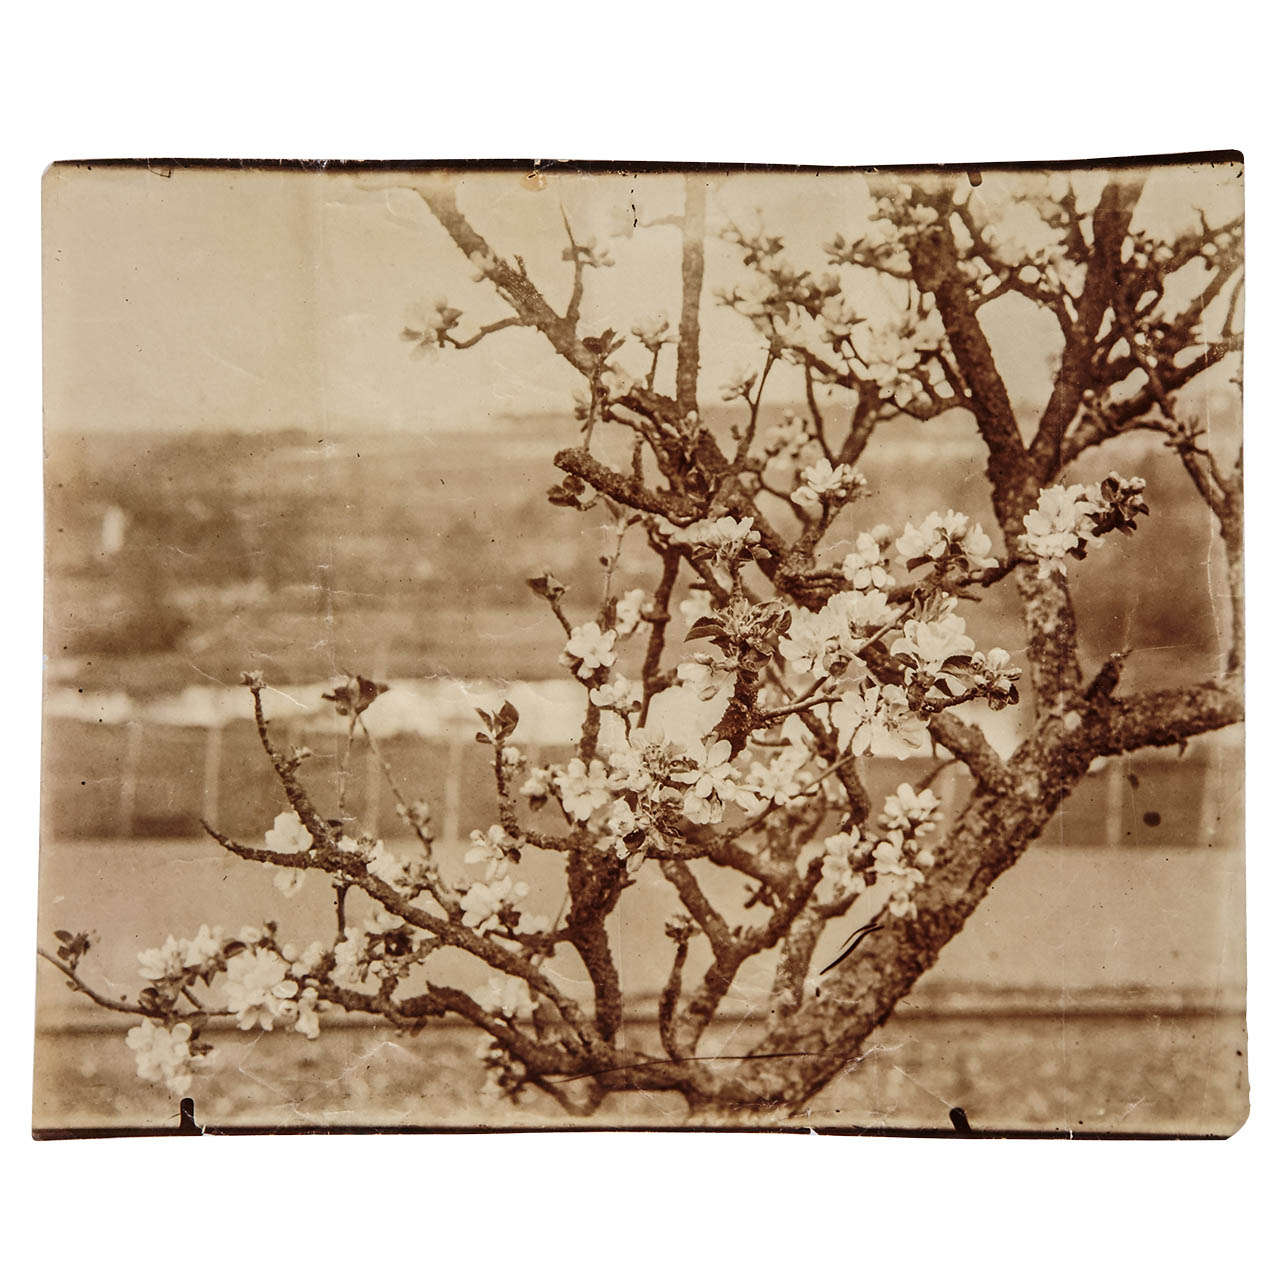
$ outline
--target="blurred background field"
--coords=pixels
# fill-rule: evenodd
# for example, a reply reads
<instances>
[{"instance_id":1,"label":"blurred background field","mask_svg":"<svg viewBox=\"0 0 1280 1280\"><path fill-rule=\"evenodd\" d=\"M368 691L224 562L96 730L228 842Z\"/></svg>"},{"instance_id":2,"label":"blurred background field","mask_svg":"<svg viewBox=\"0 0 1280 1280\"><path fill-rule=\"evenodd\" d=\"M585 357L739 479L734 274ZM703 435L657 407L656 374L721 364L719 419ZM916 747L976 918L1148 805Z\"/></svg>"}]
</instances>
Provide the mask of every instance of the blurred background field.
<instances>
[{"instance_id":1,"label":"blurred background field","mask_svg":"<svg viewBox=\"0 0 1280 1280\"><path fill-rule=\"evenodd\" d=\"M569 608L589 613L599 593L597 557L605 547L602 512L573 512L547 503L544 492L560 478L552 455L581 438L572 419L538 414L482 428L327 436L304 432L49 432L46 439L47 672L51 686L125 692L145 700L191 686L233 682L246 667L263 668L269 682L290 684L331 678L344 667L392 678L440 677L538 679L553 675L559 628L523 580L548 569L570 586ZM1211 520L1173 454L1140 435L1080 461L1080 473L1094 478L1112 468L1146 477L1153 514L1131 539L1110 539L1073 573L1087 658L1125 647L1134 651L1130 682L1211 670L1221 641L1210 596L1216 571ZM953 506L994 524L984 492L984 450L968 421L957 416L922 425L903 418L881 429L861 461L871 492L839 519L829 539L834 556L854 532L883 520L895 525ZM974 617L980 641L1017 649L1012 593L1005 584ZM651 585L652 564L634 578L624 558L620 586Z\"/></svg>"},{"instance_id":2,"label":"blurred background field","mask_svg":"<svg viewBox=\"0 0 1280 1280\"><path fill-rule=\"evenodd\" d=\"M242 865L200 834L201 817L240 838L258 839L283 804L253 732L239 672L259 667L277 692L271 713L284 737L314 749L306 777L323 802L333 791L342 732L318 693L349 670L392 683L370 719L408 796L430 801L447 863L457 860L468 830L494 820L486 756L474 742L473 699L509 695L522 710L521 736L534 761L564 754L580 692L556 677L560 630L522 580L547 568L569 584L568 610L584 617L594 608L601 519L547 505L554 449L577 441L570 420L519 418L485 430L322 439L308 432L51 433L47 441L47 643L40 930L92 927L100 934L85 971L121 994L133 983L137 951L206 921L232 928L270 918L299 940L328 929L332 908L322 894L282 900L265 868ZM814 1103L813 1123L945 1128L948 1108L962 1105L976 1127L1227 1133L1244 1117L1243 735L1230 730L1189 746L1117 760L1089 775L1033 849L1007 874L867 1051ZM199 1119L242 1124L512 1124L555 1108L481 1107L474 1035L448 1023L408 1040L356 1022L329 1022L319 1041L219 1032L216 1068L194 1086ZM1089 465L1148 476L1153 514L1132 541L1107 545L1080 567L1078 592L1087 662L1131 647L1126 689L1210 675L1220 642L1204 575L1215 573L1208 520L1173 457L1142 445ZM167 1124L175 1101L135 1077L122 1021L102 1015L43 969L38 986L35 1126L48 1128ZM891 427L863 459L873 495L856 510L858 527L956 505L981 514L981 450L959 425ZM624 980L642 1010L626 1034L645 1042L669 952L661 933L670 889L650 867L628 899L620 937ZM394 802L362 743L354 744L348 802L372 833L396 836ZM762 997L760 973L747 971L710 1038L727 1054L744 1041ZM598 1118L605 1123L679 1123L683 1104L658 1097L625 1100ZM1011 644L1011 599L999 591L972 626L981 645ZM873 792L924 772L919 762L872 762ZM551 872L528 872L548 914L558 907ZM1019 723L1016 710L992 721L993 736L1010 742ZM954 769L939 781L959 800ZM738 891L709 877L713 893Z\"/></svg>"}]
</instances>

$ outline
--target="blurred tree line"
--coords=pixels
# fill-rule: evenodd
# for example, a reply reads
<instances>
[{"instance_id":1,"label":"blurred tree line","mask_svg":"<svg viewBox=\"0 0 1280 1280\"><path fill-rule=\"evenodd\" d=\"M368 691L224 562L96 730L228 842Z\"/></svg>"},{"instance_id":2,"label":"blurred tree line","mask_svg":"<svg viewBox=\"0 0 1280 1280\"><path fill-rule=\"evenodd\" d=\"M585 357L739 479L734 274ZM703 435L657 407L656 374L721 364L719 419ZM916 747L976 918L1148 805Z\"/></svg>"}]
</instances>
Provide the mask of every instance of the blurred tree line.
<instances>
[{"instance_id":1,"label":"blurred tree line","mask_svg":"<svg viewBox=\"0 0 1280 1280\"><path fill-rule=\"evenodd\" d=\"M267 636L282 649L295 622L301 635L318 617L341 617L345 636L363 635L393 673L433 674L423 664L464 674L473 655L467 619L484 615L490 628L518 631L531 619L542 619L524 584L525 577L549 569L575 592L592 593L603 543L584 536L572 513L546 503L542 491L556 480L548 445L576 440L575 425L560 418L531 417L491 429L321 438L308 431L51 434L46 443L47 651L62 658L136 658L227 653L228 671ZM1157 556L1158 576L1136 541L1102 547L1078 575L1076 591L1087 649L1099 655L1121 648L1172 651L1192 666L1208 663L1218 641L1203 585L1212 552L1212 530L1176 458L1151 440L1129 440L1127 467L1148 477L1151 504L1161 514L1137 538L1179 549L1176 555ZM857 513L858 520L896 521L957 499L985 518L981 456L957 455L948 493L938 492L938 467L917 465L948 436L945 423L905 423L880 460L867 455L874 490L877 465L886 480ZM902 466L919 472L914 485L887 483ZM98 681L110 680L110 664L98 663ZM521 676L555 675L527 665Z\"/></svg>"}]
</instances>

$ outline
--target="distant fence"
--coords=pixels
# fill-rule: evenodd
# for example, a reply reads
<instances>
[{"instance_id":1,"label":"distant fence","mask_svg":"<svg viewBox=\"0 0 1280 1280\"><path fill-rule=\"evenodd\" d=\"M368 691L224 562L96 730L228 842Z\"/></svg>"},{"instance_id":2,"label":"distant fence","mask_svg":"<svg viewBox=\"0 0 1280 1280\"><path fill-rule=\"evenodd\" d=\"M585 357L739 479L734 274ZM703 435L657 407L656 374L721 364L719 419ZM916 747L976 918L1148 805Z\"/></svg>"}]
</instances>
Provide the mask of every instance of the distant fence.
<instances>
[{"instance_id":1,"label":"distant fence","mask_svg":"<svg viewBox=\"0 0 1280 1280\"><path fill-rule=\"evenodd\" d=\"M46 721L43 750L43 832L48 839L179 837L199 835L201 817L222 830L242 835L265 831L284 801L251 723L242 720L209 727L156 724L137 719L123 724L98 724L52 716ZM1243 753L1237 744L1195 743L1182 758L1167 750L1113 760L1081 782L1042 835L1043 842L1069 846L1239 847L1242 841ZM464 737L429 738L403 733L380 739L380 749L406 798L430 803L438 835L449 841L496 820L489 750ZM396 803L367 744L358 736L351 748L345 806L375 835L401 832ZM307 731L304 739L314 754L303 775L322 810L334 806L343 735ZM886 793L903 780L919 780L928 762L866 761L867 780L873 795ZM946 769L934 785L946 800L958 800L963 770ZM528 748L534 762L563 755L563 748Z\"/></svg>"}]
</instances>

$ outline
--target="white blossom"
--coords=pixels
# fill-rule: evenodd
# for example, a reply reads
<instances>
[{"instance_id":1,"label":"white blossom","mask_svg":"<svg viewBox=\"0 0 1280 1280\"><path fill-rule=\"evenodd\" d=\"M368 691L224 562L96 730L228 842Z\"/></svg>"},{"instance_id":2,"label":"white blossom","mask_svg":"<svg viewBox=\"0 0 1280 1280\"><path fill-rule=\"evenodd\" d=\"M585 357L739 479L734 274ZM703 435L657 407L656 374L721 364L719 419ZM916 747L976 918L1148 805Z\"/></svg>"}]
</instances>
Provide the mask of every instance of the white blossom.
<instances>
[{"instance_id":1,"label":"white blossom","mask_svg":"<svg viewBox=\"0 0 1280 1280\"><path fill-rule=\"evenodd\" d=\"M993 544L991 539L977 522L973 522L960 540L960 550L969 561L971 566L976 569L995 568L999 563L998 558L991 555Z\"/></svg>"},{"instance_id":2,"label":"white blossom","mask_svg":"<svg viewBox=\"0 0 1280 1280\"><path fill-rule=\"evenodd\" d=\"M842 563L842 572L856 590L865 590L871 588L886 590L896 584L888 571L887 564L887 549L874 532L859 532L855 540L855 550L845 557Z\"/></svg>"},{"instance_id":3,"label":"white blossom","mask_svg":"<svg viewBox=\"0 0 1280 1280\"><path fill-rule=\"evenodd\" d=\"M829 598L823 610L833 620L834 624L853 637L878 630L894 620L895 614L884 591L873 588L836 593Z\"/></svg>"},{"instance_id":4,"label":"white blossom","mask_svg":"<svg viewBox=\"0 0 1280 1280\"><path fill-rule=\"evenodd\" d=\"M856 866L863 860L864 845L858 829L854 828L850 831L837 833L823 840L822 876L817 889L818 902L825 905L847 897L861 895L866 889L866 878Z\"/></svg>"},{"instance_id":5,"label":"white blossom","mask_svg":"<svg viewBox=\"0 0 1280 1280\"><path fill-rule=\"evenodd\" d=\"M489 977L488 986L475 997L476 1003L487 1012L499 1014L510 1021L532 1017L534 1005L525 982L513 976L495 976Z\"/></svg>"},{"instance_id":6,"label":"white blossom","mask_svg":"<svg viewBox=\"0 0 1280 1280\"><path fill-rule=\"evenodd\" d=\"M971 573L998 566L999 560L991 556L992 542L979 523L962 513L949 510L945 513L931 512L918 527L908 522L896 544L897 552L908 565L917 560L943 561L952 558L962 558Z\"/></svg>"},{"instance_id":7,"label":"white blossom","mask_svg":"<svg viewBox=\"0 0 1280 1280\"><path fill-rule=\"evenodd\" d=\"M444 346L452 329L456 327L462 315L461 311L451 306L445 298L437 298L432 306L422 308L416 316L411 316L402 331L402 336L416 344L418 348L425 350Z\"/></svg>"},{"instance_id":8,"label":"white blossom","mask_svg":"<svg viewBox=\"0 0 1280 1280\"><path fill-rule=\"evenodd\" d=\"M798 609L793 612L787 634L779 639L779 653L792 669L802 673L828 674L828 663L839 651L839 645L828 624L830 620L819 612Z\"/></svg>"},{"instance_id":9,"label":"white blossom","mask_svg":"<svg viewBox=\"0 0 1280 1280\"><path fill-rule=\"evenodd\" d=\"M184 967L197 968L220 955L223 945L223 930L219 927L210 928L208 924L201 924L194 938L182 941Z\"/></svg>"},{"instance_id":10,"label":"white blossom","mask_svg":"<svg viewBox=\"0 0 1280 1280\"><path fill-rule=\"evenodd\" d=\"M843 463L834 467L825 456L808 467L801 474L802 484L792 492L791 499L798 503L820 503L826 500L842 500L867 484L866 479L852 467Z\"/></svg>"},{"instance_id":11,"label":"white blossom","mask_svg":"<svg viewBox=\"0 0 1280 1280\"><path fill-rule=\"evenodd\" d=\"M151 949L138 953L139 973L147 982L157 982L179 977L183 970L185 962L182 945L173 937L169 936L161 947Z\"/></svg>"},{"instance_id":12,"label":"white blossom","mask_svg":"<svg viewBox=\"0 0 1280 1280\"><path fill-rule=\"evenodd\" d=\"M471 842L463 860L469 865L482 864L486 880L492 880L504 871L511 865L509 855L515 847L516 843L499 824L491 824L486 831L472 830L469 837Z\"/></svg>"},{"instance_id":13,"label":"white blossom","mask_svg":"<svg viewBox=\"0 0 1280 1280\"><path fill-rule=\"evenodd\" d=\"M325 956L325 945L318 941L313 941L295 958L291 960L289 973L293 978L301 978L318 970Z\"/></svg>"},{"instance_id":14,"label":"white blossom","mask_svg":"<svg viewBox=\"0 0 1280 1280\"><path fill-rule=\"evenodd\" d=\"M788 412L777 422L766 428L760 435L760 443L767 457L783 455L795 458L809 445L814 442L808 422L793 412Z\"/></svg>"},{"instance_id":15,"label":"white blossom","mask_svg":"<svg viewBox=\"0 0 1280 1280\"><path fill-rule=\"evenodd\" d=\"M838 345L852 335L861 318L845 295L841 293L830 297L823 303L820 312L826 342L831 345Z\"/></svg>"},{"instance_id":16,"label":"white blossom","mask_svg":"<svg viewBox=\"0 0 1280 1280\"><path fill-rule=\"evenodd\" d=\"M368 941L368 933L358 925L348 924L344 930L343 940L336 945L333 950L334 964L332 975L335 981L346 986L358 986L363 979L362 966Z\"/></svg>"},{"instance_id":17,"label":"white blossom","mask_svg":"<svg viewBox=\"0 0 1280 1280\"><path fill-rule=\"evenodd\" d=\"M642 615L646 602L646 594L643 589L637 588L625 593L616 603L614 613L614 625L618 637L624 639L632 635L642 620Z\"/></svg>"},{"instance_id":18,"label":"white blossom","mask_svg":"<svg viewBox=\"0 0 1280 1280\"><path fill-rule=\"evenodd\" d=\"M726 402L730 402L740 399L749 400L753 388L757 379L757 374L746 369L738 371L729 377L721 386L721 398Z\"/></svg>"},{"instance_id":19,"label":"white blossom","mask_svg":"<svg viewBox=\"0 0 1280 1280\"><path fill-rule=\"evenodd\" d=\"M617 401L625 398L632 393L635 388L635 383L630 377L620 370L611 366L600 376L600 384L610 400Z\"/></svg>"},{"instance_id":20,"label":"white blossom","mask_svg":"<svg viewBox=\"0 0 1280 1280\"><path fill-rule=\"evenodd\" d=\"M147 982L160 982L180 978L185 970L197 968L220 954L223 945L221 929L211 930L207 924L202 924L194 939L177 940L170 934L161 946L138 953L139 973Z\"/></svg>"},{"instance_id":21,"label":"white blossom","mask_svg":"<svg viewBox=\"0 0 1280 1280\"><path fill-rule=\"evenodd\" d=\"M1145 514L1148 509L1142 497L1146 483L1141 477L1123 478L1113 471L1102 482L1086 487L1081 485L1055 486L1042 490L1038 497L1036 508L1023 515L1024 532L1019 541L1022 549L1041 560L1039 575L1044 577L1063 568L1065 555L1082 558L1089 547L1096 543L1101 532L1116 528L1131 532L1137 514Z\"/></svg>"},{"instance_id":22,"label":"white blossom","mask_svg":"<svg viewBox=\"0 0 1280 1280\"><path fill-rule=\"evenodd\" d=\"M1070 486L1056 485L1041 491L1035 508L1022 518L1025 532L1020 541L1024 550L1042 561L1041 576L1063 567L1064 556L1078 554L1097 540L1092 531L1093 517L1099 512L1083 485L1075 484Z\"/></svg>"},{"instance_id":23,"label":"white blossom","mask_svg":"<svg viewBox=\"0 0 1280 1280\"><path fill-rule=\"evenodd\" d=\"M686 597L679 602L677 607L687 629L692 627L699 619L707 615L712 606L710 594L704 590L695 588L690 590Z\"/></svg>"},{"instance_id":24,"label":"white blossom","mask_svg":"<svg viewBox=\"0 0 1280 1280\"><path fill-rule=\"evenodd\" d=\"M891 830L901 830L914 837L926 834L936 827L935 817L940 805L939 799L928 788L918 793L905 781L886 799L881 817L882 825Z\"/></svg>"},{"instance_id":25,"label":"white blossom","mask_svg":"<svg viewBox=\"0 0 1280 1280\"><path fill-rule=\"evenodd\" d=\"M804 792L812 780L803 770L810 757L809 751L801 745L790 745L779 752L767 764L761 761L753 762L746 780L746 785L765 805L785 806Z\"/></svg>"},{"instance_id":26,"label":"white blossom","mask_svg":"<svg viewBox=\"0 0 1280 1280\"><path fill-rule=\"evenodd\" d=\"M701 701L711 701L731 691L735 677L735 667L726 661L719 660L709 655L699 655L694 659L677 665L677 677L682 684Z\"/></svg>"},{"instance_id":27,"label":"white blossom","mask_svg":"<svg viewBox=\"0 0 1280 1280\"><path fill-rule=\"evenodd\" d=\"M590 701L595 705L605 709L610 709L622 714L640 705L640 693L638 685L624 676L619 675L610 681L591 689L589 695Z\"/></svg>"},{"instance_id":28,"label":"white blossom","mask_svg":"<svg viewBox=\"0 0 1280 1280\"><path fill-rule=\"evenodd\" d=\"M388 850L380 839L365 852L366 864L370 872L394 888L400 889L408 886L408 869L404 861L397 855Z\"/></svg>"},{"instance_id":29,"label":"white blossom","mask_svg":"<svg viewBox=\"0 0 1280 1280\"><path fill-rule=\"evenodd\" d=\"M495 881L474 883L461 898L460 903L464 912L462 922L464 926L482 935L501 924L499 915L505 908L516 906L529 892L528 885L523 882L515 882L509 875Z\"/></svg>"},{"instance_id":30,"label":"white blossom","mask_svg":"<svg viewBox=\"0 0 1280 1280\"><path fill-rule=\"evenodd\" d=\"M656 352L663 344L671 341L669 321L665 314L660 312L653 316L642 320L632 327L631 332L648 350Z\"/></svg>"},{"instance_id":31,"label":"white blossom","mask_svg":"<svg viewBox=\"0 0 1280 1280\"><path fill-rule=\"evenodd\" d=\"M736 769L730 759L733 746L724 739L707 744L701 744L689 753L693 761L693 767L674 774L673 779L689 786L683 797L683 811L690 820L699 823L713 823L722 820L725 803L739 803L739 807L750 808L755 797L743 787Z\"/></svg>"},{"instance_id":32,"label":"white blossom","mask_svg":"<svg viewBox=\"0 0 1280 1280\"><path fill-rule=\"evenodd\" d=\"M545 767L536 767L530 771L520 789L520 794L531 801L540 802L548 800L551 796L551 790L554 777L553 769Z\"/></svg>"},{"instance_id":33,"label":"white blossom","mask_svg":"<svg viewBox=\"0 0 1280 1280\"><path fill-rule=\"evenodd\" d=\"M597 759L591 760L589 768L580 758L573 758L566 768L555 772L555 786L560 795L562 805L569 816L581 822L588 820L594 812L612 799L612 793L607 772L602 762Z\"/></svg>"},{"instance_id":34,"label":"white blossom","mask_svg":"<svg viewBox=\"0 0 1280 1280\"><path fill-rule=\"evenodd\" d=\"M889 912L894 916L915 919L917 915L917 907L912 896L915 890L925 880L922 871L915 867L903 867L902 872L889 877L891 889L888 905Z\"/></svg>"},{"instance_id":35,"label":"white blossom","mask_svg":"<svg viewBox=\"0 0 1280 1280\"><path fill-rule=\"evenodd\" d=\"M906 867L905 854L905 837L903 831L895 829L887 832L885 837L877 842L872 851L873 869L878 878L902 874Z\"/></svg>"},{"instance_id":36,"label":"white blossom","mask_svg":"<svg viewBox=\"0 0 1280 1280\"><path fill-rule=\"evenodd\" d=\"M301 992L296 1003L293 1027L295 1031L303 1035L311 1041L319 1037L318 1000L318 992L312 987L307 987Z\"/></svg>"},{"instance_id":37,"label":"white blossom","mask_svg":"<svg viewBox=\"0 0 1280 1280\"><path fill-rule=\"evenodd\" d=\"M857 660L864 636L888 623L894 616L884 592L876 590L843 592L833 595L819 611L794 610L787 634L779 640L779 653L792 668L802 673L825 675L850 672L850 668Z\"/></svg>"},{"instance_id":38,"label":"white blossom","mask_svg":"<svg viewBox=\"0 0 1280 1280\"><path fill-rule=\"evenodd\" d=\"M276 889L286 898L292 898L300 892L306 880L306 871L301 868L279 868L273 878L273 883Z\"/></svg>"},{"instance_id":39,"label":"white blossom","mask_svg":"<svg viewBox=\"0 0 1280 1280\"><path fill-rule=\"evenodd\" d=\"M573 628L561 656L561 663L576 670L576 674L583 679L590 678L596 671L612 667L616 659L614 648L616 634L612 629L602 632L598 623L592 621Z\"/></svg>"},{"instance_id":40,"label":"white blossom","mask_svg":"<svg viewBox=\"0 0 1280 1280\"><path fill-rule=\"evenodd\" d=\"M672 776L684 754L682 749L653 730L636 728L630 734L627 744L610 755L611 785L617 790L631 792L652 801L659 801L671 783Z\"/></svg>"},{"instance_id":41,"label":"white blossom","mask_svg":"<svg viewBox=\"0 0 1280 1280\"><path fill-rule=\"evenodd\" d=\"M918 344L923 347L922 335L914 334L902 324L864 322L858 326L852 339L856 351L865 368L868 379L877 385L881 400L892 400L900 407L909 406L918 389L918 383L913 374L920 362Z\"/></svg>"},{"instance_id":42,"label":"white blossom","mask_svg":"<svg viewBox=\"0 0 1280 1280\"><path fill-rule=\"evenodd\" d=\"M933 619L908 619L903 625L903 635L889 647L892 654L906 657L916 669L918 679L931 685L941 677L944 665L951 659L969 657L974 650L974 640L967 634L965 619L959 614L950 612ZM951 692L959 692L960 688L953 687Z\"/></svg>"},{"instance_id":43,"label":"white blossom","mask_svg":"<svg viewBox=\"0 0 1280 1280\"><path fill-rule=\"evenodd\" d=\"M1011 700L1017 700L1013 696L1013 682L1023 674L1020 669L1012 664L1011 655L1003 648L993 647L985 653L975 652L971 658L977 685L987 696L991 706L1001 706Z\"/></svg>"},{"instance_id":44,"label":"white blossom","mask_svg":"<svg viewBox=\"0 0 1280 1280\"><path fill-rule=\"evenodd\" d=\"M270 831L264 837L264 847L276 853L289 854L305 852L312 847L313 839L294 811L288 810L277 816Z\"/></svg>"},{"instance_id":45,"label":"white blossom","mask_svg":"<svg viewBox=\"0 0 1280 1280\"><path fill-rule=\"evenodd\" d=\"M135 1053L137 1074L143 1079L162 1083L176 1095L185 1094L191 1087L195 1062L190 1052L191 1028L187 1023L179 1023L172 1028L147 1020L130 1029L125 1038L126 1044Z\"/></svg>"},{"instance_id":46,"label":"white blossom","mask_svg":"<svg viewBox=\"0 0 1280 1280\"><path fill-rule=\"evenodd\" d=\"M625 860L629 871L636 871L644 860L644 843L635 846L626 839L642 828L640 816L624 799L619 798L614 800L604 818L604 837L596 843L598 848L611 852L620 859Z\"/></svg>"},{"instance_id":47,"label":"white blossom","mask_svg":"<svg viewBox=\"0 0 1280 1280\"><path fill-rule=\"evenodd\" d=\"M891 890L887 906L894 916L916 918L917 909L912 897L916 889L925 879L919 866L911 865L907 860L908 853L914 853L918 863L922 857L903 829L894 828L887 831L884 838L877 843L872 853L874 871L878 881L886 884ZM922 865L932 865L932 855L926 855Z\"/></svg>"},{"instance_id":48,"label":"white blossom","mask_svg":"<svg viewBox=\"0 0 1280 1280\"><path fill-rule=\"evenodd\" d=\"M235 1015L240 1030L250 1030L257 1026L268 1031L273 1029L277 1021L290 1022L296 1015L296 1008L290 1002L298 994L299 984L288 976L288 967L282 957L266 949L250 948L231 957L227 964L225 998L228 1010Z\"/></svg>"},{"instance_id":49,"label":"white blossom","mask_svg":"<svg viewBox=\"0 0 1280 1280\"><path fill-rule=\"evenodd\" d=\"M550 919L544 915L521 910L518 914L516 930L520 933L531 934L545 932L550 926Z\"/></svg>"},{"instance_id":50,"label":"white blossom","mask_svg":"<svg viewBox=\"0 0 1280 1280\"><path fill-rule=\"evenodd\" d=\"M468 255L469 261L473 268L475 273L472 278L476 282L482 281L497 269L498 261L494 254L477 250Z\"/></svg>"},{"instance_id":51,"label":"white blossom","mask_svg":"<svg viewBox=\"0 0 1280 1280\"><path fill-rule=\"evenodd\" d=\"M718 561L729 562L740 558L748 549L760 543L760 536L751 517L736 520L731 516L724 516L714 520L699 521L676 533L672 542L710 550Z\"/></svg>"},{"instance_id":52,"label":"white blossom","mask_svg":"<svg viewBox=\"0 0 1280 1280\"><path fill-rule=\"evenodd\" d=\"M864 692L853 690L845 693L831 709L831 720L837 729L839 749L850 749L856 755L894 756L901 760L928 745L928 732L924 723L909 710L905 693L896 685L882 686L872 685Z\"/></svg>"}]
</instances>

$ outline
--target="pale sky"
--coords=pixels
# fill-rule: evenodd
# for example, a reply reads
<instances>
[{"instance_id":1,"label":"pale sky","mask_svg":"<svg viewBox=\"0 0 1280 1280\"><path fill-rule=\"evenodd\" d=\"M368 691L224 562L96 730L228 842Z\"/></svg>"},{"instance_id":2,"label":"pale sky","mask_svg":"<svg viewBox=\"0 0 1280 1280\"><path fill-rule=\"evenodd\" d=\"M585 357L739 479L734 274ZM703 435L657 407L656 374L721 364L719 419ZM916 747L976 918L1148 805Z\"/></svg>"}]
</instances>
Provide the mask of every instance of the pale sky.
<instances>
[{"instance_id":1,"label":"pale sky","mask_svg":"<svg viewBox=\"0 0 1280 1280\"><path fill-rule=\"evenodd\" d=\"M505 313L415 195L398 185L397 174L110 168L51 168L45 180L45 409L49 428L200 427L346 429L476 426L507 413L566 410L581 379L558 360L539 334L508 330L468 351L416 356L398 333L415 312L442 295L465 312L459 334ZM459 205L500 254L519 254L554 306L564 307L569 279L561 220L562 202L578 236L605 239L634 203L643 219L680 208L680 179L667 176L548 176L532 183L519 173L464 173L458 179ZM730 217L783 230L796 261L820 269L820 245L835 232L856 233L865 220L866 186L860 174L711 175L711 227ZM583 324L591 332L610 324L621 332L655 311L678 315L679 235L673 228L656 228L608 242L618 265L590 275ZM1033 399L1047 376L1043 350L1052 322L1016 300L1001 315L985 314L1003 364ZM704 308L703 402L759 349L749 325L715 306ZM1156 180L1179 205L1214 192L1212 175L1182 169L1158 173ZM710 240L707 292L741 274L731 248ZM770 389L775 403L800 399L800 384L783 376Z\"/></svg>"}]
</instances>

